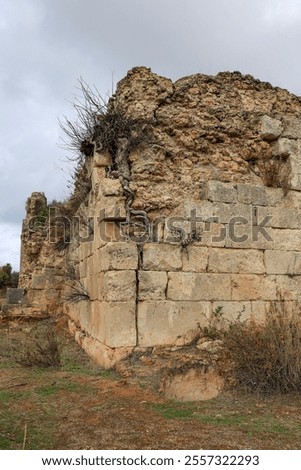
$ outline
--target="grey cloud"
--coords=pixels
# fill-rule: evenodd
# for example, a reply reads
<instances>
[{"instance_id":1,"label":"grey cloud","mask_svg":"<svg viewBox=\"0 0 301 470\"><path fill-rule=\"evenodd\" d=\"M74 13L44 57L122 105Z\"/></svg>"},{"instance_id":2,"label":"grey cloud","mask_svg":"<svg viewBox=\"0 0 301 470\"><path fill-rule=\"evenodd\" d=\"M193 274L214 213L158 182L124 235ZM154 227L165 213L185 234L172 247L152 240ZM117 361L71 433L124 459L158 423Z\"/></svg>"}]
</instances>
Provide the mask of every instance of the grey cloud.
<instances>
[{"instance_id":1,"label":"grey cloud","mask_svg":"<svg viewBox=\"0 0 301 470\"><path fill-rule=\"evenodd\" d=\"M20 226L26 198L33 191L44 191L49 199L67 197L66 184L68 170L64 151L58 146L60 134L57 117L73 115L70 105L80 75L89 83L95 83L104 96L111 88L112 75L115 82L122 78L128 69L137 65L150 66L154 72L176 79L197 72L214 74L222 70L239 70L301 95L299 54L301 6L296 0L189 0L52 0L15 0L11 2L0 0L0 48L2 64L0 75L0 250L5 245L6 261L18 250L16 243L7 245L5 237L9 237L8 225L13 231Z\"/></svg>"}]
</instances>

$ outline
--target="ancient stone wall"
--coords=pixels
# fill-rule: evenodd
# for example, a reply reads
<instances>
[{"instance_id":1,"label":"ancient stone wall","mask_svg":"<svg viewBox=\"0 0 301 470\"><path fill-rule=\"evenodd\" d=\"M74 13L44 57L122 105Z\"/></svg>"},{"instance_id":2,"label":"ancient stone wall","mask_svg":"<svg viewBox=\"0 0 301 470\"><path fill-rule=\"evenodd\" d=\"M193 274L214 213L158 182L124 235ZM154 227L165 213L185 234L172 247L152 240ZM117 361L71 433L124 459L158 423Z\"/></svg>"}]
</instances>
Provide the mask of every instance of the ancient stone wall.
<instances>
[{"instance_id":1,"label":"ancient stone wall","mask_svg":"<svg viewBox=\"0 0 301 470\"><path fill-rule=\"evenodd\" d=\"M65 270L65 253L56 250L50 236L49 221L49 209L45 195L42 193L35 192L28 199L26 205L26 215L23 221L21 240L21 258L20 267L19 288L24 288L24 296L20 305L19 310L27 314L56 314L62 312L63 306L63 298L62 293L64 288Z\"/></svg>"},{"instance_id":2,"label":"ancient stone wall","mask_svg":"<svg viewBox=\"0 0 301 470\"><path fill-rule=\"evenodd\" d=\"M111 103L120 108L126 117L141 120L149 129L138 145L131 147L128 140L127 162L122 161L126 138L116 141L116 155L109 154L99 141L91 141L95 152L84 160L85 178L91 183L75 213L76 227L64 255L49 255L49 244L43 243L44 256L38 256L30 282L25 283L30 292L36 292L38 284L46 295L53 289L46 282L45 269L58 268L64 273L68 303L62 295L61 302L70 319L70 329L84 349L102 365L109 367L135 349L164 345L186 344L190 337L189 333L218 315L226 319L261 318L271 302L282 299L291 304L299 301L301 265L301 138L300 99L288 92L239 73L222 73L214 77L199 75L184 78L174 83L143 67L133 69L119 84ZM65 269L60 264L64 256Z\"/></svg>"}]
</instances>

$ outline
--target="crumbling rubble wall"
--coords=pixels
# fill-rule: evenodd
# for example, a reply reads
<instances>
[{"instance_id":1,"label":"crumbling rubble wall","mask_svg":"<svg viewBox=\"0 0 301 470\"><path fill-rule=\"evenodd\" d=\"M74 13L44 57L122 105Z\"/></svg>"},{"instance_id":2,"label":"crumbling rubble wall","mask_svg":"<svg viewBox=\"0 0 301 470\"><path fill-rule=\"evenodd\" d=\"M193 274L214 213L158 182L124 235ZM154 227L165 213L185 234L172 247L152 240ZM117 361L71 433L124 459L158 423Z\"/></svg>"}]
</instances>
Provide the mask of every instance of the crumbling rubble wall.
<instances>
[{"instance_id":1,"label":"crumbling rubble wall","mask_svg":"<svg viewBox=\"0 0 301 470\"><path fill-rule=\"evenodd\" d=\"M126 181L114 158L94 143L94 154L86 159L85 170L91 186L78 208L76 215L84 226L71 239L65 252L57 258L48 256L49 265L39 255L33 271L29 264L24 262L32 274L30 283L24 281L31 292L39 283L47 294L53 287L44 283L46 270L54 267L64 274L72 268L71 291L67 303L60 290L60 299L69 318L70 329L84 349L102 365L109 367L135 349L163 345L184 344L188 332L208 323L213 316L220 315L227 319L261 318L271 301L281 298L291 303L299 301L301 265L301 136L300 99L288 92L239 73L222 73L214 77L195 75L174 82L154 74L146 67L132 69L118 85L114 100L129 117L139 118L150 124L151 130L147 138L129 152L128 165L130 176ZM129 189L132 196L129 205ZM61 263L64 258L65 272Z\"/></svg>"},{"instance_id":2,"label":"crumbling rubble wall","mask_svg":"<svg viewBox=\"0 0 301 470\"><path fill-rule=\"evenodd\" d=\"M47 200L44 193L34 192L28 199L26 203L26 214L23 223L21 238L21 254L19 284L18 287L24 291L23 297L19 304L18 309L14 308L14 314L37 315L37 316L62 313L63 309L63 294L65 276L66 258L65 253L57 251L51 237L49 222L49 208ZM11 308L6 309L9 313Z\"/></svg>"}]
</instances>

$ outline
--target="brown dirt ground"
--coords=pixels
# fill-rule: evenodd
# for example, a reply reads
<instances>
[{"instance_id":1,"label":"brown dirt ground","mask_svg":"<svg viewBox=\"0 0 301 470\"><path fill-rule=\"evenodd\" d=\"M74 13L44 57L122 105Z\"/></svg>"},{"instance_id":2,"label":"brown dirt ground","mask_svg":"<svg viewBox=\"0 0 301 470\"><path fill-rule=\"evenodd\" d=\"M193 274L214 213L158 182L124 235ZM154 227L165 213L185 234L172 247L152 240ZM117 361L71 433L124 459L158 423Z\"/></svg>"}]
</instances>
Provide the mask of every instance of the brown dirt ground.
<instances>
[{"instance_id":1,"label":"brown dirt ground","mask_svg":"<svg viewBox=\"0 0 301 470\"><path fill-rule=\"evenodd\" d=\"M64 332L64 351L61 369L26 368L16 364L8 351L7 340L19 342L28 328L25 324L4 325L0 328L0 449L22 449L26 430L25 449L301 449L301 397L295 395L271 397L261 397L228 392L211 401L188 403L168 401L158 392L145 387L145 383L134 382L113 372L104 371L95 366Z\"/></svg>"}]
</instances>

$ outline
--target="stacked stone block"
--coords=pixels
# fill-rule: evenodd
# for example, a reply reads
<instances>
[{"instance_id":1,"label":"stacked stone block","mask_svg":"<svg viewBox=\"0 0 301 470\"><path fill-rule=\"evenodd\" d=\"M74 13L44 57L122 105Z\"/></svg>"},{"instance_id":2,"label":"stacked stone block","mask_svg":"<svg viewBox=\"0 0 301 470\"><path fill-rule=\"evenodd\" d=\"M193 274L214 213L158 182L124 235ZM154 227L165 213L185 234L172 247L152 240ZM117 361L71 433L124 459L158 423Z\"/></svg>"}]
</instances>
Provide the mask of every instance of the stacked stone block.
<instances>
[{"instance_id":1,"label":"stacked stone block","mask_svg":"<svg viewBox=\"0 0 301 470\"><path fill-rule=\"evenodd\" d=\"M80 280L89 292L90 300L68 308L73 325L77 325L77 338L93 357L103 364L109 366L134 348L176 344L189 331L208 324L217 312L227 321L261 318L269 307L271 301L277 301L280 295L289 302L299 301L301 293L299 278L301 274L301 246L300 225L301 193L291 190L285 197L281 189L214 181L202 185L201 197L194 205L194 213L201 236L186 245L169 238L168 220L165 221L162 240L158 242L149 241L139 246L132 240L106 242L98 239L96 235L93 241L80 244L75 255L79 261ZM116 183L102 181L100 185L110 197L121 197ZM190 209L183 217L185 227L189 226Z\"/></svg>"}]
</instances>

